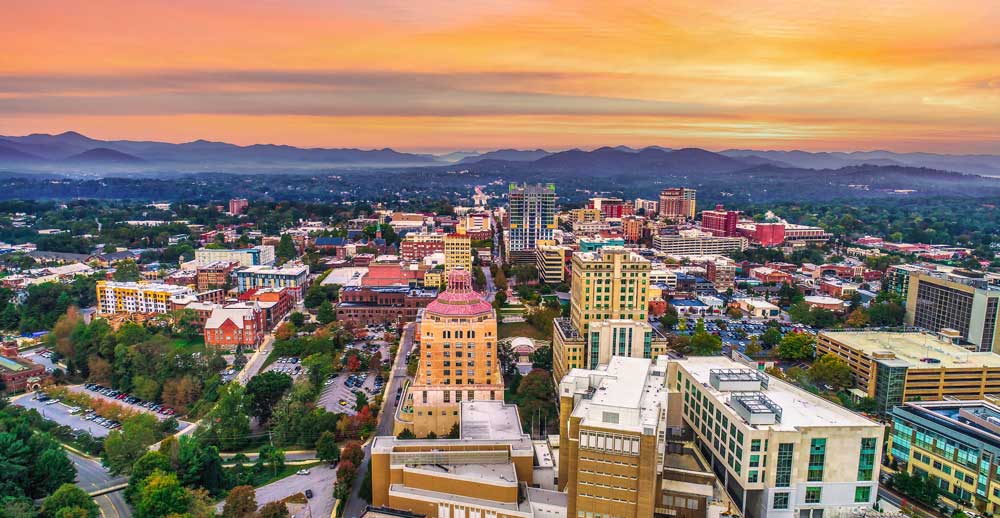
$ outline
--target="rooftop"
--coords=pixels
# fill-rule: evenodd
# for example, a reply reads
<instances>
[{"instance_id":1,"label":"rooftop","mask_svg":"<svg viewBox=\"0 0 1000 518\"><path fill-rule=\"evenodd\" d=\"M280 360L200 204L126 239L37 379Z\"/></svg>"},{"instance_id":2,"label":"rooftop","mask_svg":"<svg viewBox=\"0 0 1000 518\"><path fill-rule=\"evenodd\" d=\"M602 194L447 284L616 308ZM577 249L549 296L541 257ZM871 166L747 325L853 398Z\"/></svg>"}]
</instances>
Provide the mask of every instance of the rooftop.
<instances>
[{"instance_id":1,"label":"rooftop","mask_svg":"<svg viewBox=\"0 0 1000 518\"><path fill-rule=\"evenodd\" d=\"M657 358L656 363L647 359L616 356L607 364L595 370L573 369L560 384L560 392L565 395L570 391L585 394L574 409L572 414L582 417L582 425L643 433L654 433L658 425L660 410L665 405L667 392L665 382L667 357Z\"/></svg>"},{"instance_id":2,"label":"rooftop","mask_svg":"<svg viewBox=\"0 0 1000 518\"><path fill-rule=\"evenodd\" d=\"M968 368L981 367L1000 368L1000 356L991 352L971 352L967 349L938 338L935 334L924 331L906 331L902 332L880 331L848 331L836 332L824 331L820 335L860 351L869 356L876 355L885 359L894 358L899 361L906 362L910 369Z\"/></svg>"},{"instance_id":3,"label":"rooftop","mask_svg":"<svg viewBox=\"0 0 1000 518\"><path fill-rule=\"evenodd\" d=\"M926 420L938 426L949 429L961 434L974 437L990 445L995 449L1000 449L1000 408L990 402L979 400L969 401L930 401L908 402L893 409L893 414L913 419L915 416Z\"/></svg>"},{"instance_id":4,"label":"rooftop","mask_svg":"<svg viewBox=\"0 0 1000 518\"><path fill-rule=\"evenodd\" d=\"M460 421L461 439L484 440L519 440L523 434L517 406L499 401L463 401L460 407Z\"/></svg>"},{"instance_id":5,"label":"rooftop","mask_svg":"<svg viewBox=\"0 0 1000 518\"><path fill-rule=\"evenodd\" d=\"M766 396L768 401L781 408L781 419L772 424L758 425L759 428L769 428L781 431L791 431L803 427L821 427L880 426L873 422L840 406L771 376L763 390L759 393ZM747 369L743 365L723 356L706 356L704 357L691 357L681 360L676 360L685 371L697 382L701 384L701 390L710 394L718 400L730 405L731 398L747 398L747 392L738 392L720 391L710 384L712 371L722 369ZM735 412L737 407L731 406ZM737 404L733 399L732 404Z\"/></svg>"}]
</instances>

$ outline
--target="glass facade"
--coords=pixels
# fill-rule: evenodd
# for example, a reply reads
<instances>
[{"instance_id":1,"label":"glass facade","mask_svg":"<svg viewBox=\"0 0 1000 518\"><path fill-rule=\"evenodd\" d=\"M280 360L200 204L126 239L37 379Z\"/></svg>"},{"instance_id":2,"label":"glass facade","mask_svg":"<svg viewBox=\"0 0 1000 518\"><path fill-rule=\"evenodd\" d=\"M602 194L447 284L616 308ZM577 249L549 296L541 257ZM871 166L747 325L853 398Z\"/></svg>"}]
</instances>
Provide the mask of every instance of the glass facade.
<instances>
[{"instance_id":1,"label":"glass facade","mask_svg":"<svg viewBox=\"0 0 1000 518\"><path fill-rule=\"evenodd\" d=\"M789 487L791 482L792 460L794 448L794 444L790 443L781 443L778 450L776 467L775 484L776 487Z\"/></svg>"},{"instance_id":2,"label":"glass facade","mask_svg":"<svg viewBox=\"0 0 1000 518\"><path fill-rule=\"evenodd\" d=\"M877 438L863 438L861 441L861 449L859 458L858 481L871 481L873 478L876 450Z\"/></svg>"},{"instance_id":3,"label":"glass facade","mask_svg":"<svg viewBox=\"0 0 1000 518\"><path fill-rule=\"evenodd\" d=\"M826 438L815 438L811 440L808 470L807 477L807 481L814 482L819 482L823 480L825 459L825 454Z\"/></svg>"}]
</instances>

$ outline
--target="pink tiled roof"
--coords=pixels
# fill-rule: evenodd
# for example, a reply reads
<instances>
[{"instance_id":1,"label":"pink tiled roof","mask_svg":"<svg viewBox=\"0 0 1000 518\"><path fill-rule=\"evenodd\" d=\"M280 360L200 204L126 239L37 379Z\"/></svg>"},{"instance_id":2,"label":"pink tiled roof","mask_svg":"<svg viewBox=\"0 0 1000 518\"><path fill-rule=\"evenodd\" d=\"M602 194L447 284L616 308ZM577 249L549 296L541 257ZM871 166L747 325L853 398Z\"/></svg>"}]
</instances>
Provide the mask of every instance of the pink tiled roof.
<instances>
[{"instance_id":1,"label":"pink tiled roof","mask_svg":"<svg viewBox=\"0 0 1000 518\"><path fill-rule=\"evenodd\" d=\"M427 306L427 311L446 316L473 316L491 312L493 307L478 293L471 289L471 276L469 272L462 270L454 270L448 276L448 288Z\"/></svg>"}]
</instances>

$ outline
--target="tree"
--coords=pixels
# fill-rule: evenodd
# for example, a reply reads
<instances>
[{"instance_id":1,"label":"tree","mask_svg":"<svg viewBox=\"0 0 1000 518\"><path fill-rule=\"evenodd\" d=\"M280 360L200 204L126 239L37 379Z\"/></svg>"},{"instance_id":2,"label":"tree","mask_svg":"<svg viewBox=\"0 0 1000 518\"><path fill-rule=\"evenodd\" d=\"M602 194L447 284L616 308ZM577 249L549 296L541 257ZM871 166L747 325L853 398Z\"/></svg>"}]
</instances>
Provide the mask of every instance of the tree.
<instances>
[{"instance_id":1,"label":"tree","mask_svg":"<svg viewBox=\"0 0 1000 518\"><path fill-rule=\"evenodd\" d=\"M13 433L0 433L0 483L11 483L18 486L17 481L22 477L29 468L31 463L31 451L28 445Z\"/></svg>"},{"instance_id":2,"label":"tree","mask_svg":"<svg viewBox=\"0 0 1000 518\"><path fill-rule=\"evenodd\" d=\"M161 471L156 471L144 481L135 510L136 518L161 518L170 515L186 513L192 501L191 495L180 483L176 475L172 473L165 473Z\"/></svg>"},{"instance_id":3,"label":"tree","mask_svg":"<svg viewBox=\"0 0 1000 518\"><path fill-rule=\"evenodd\" d=\"M236 449L244 444L250 431L250 426L247 407L248 403L243 387L236 383L230 383L222 389L219 400L211 415L213 419L209 428L217 439L220 446L224 449Z\"/></svg>"},{"instance_id":4,"label":"tree","mask_svg":"<svg viewBox=\"0 0 1000 518\"><path fill-rule=\"evenodd\" d=\"M88 493L82 489L70 483L65 483L58 488L55 492L43 501L41 509L41 515L45 518L55 518L59 512L64 509L78 508L84 510L87 518L99 518L101 513L98 507Z\"/></svg>"},{"instance_id":5,"label":"tree","mask_svg":"<svg viewBox=\"0 0 1000 518\"><path fill-rule=\"evenodd\" d=\"M891 301L887 302L871 304L868 309L869 320L872 326L885 327L902 326L905 313L905 309L898 303Z\"/></svg>"},{"instance_id":6,"label":"tree","mask_svg":"<svg viewBox=\"0 0 1000 518\"><path fill-rule=\"evenodd\" d=\"M37 495L48 495L64 484L72 483L76 477L76 469L62 448L51 447L43 450L36 460L30 473L30 483L31 493Z\"/></svg>"},{"instance_id":7,"label":"tree","mask_svg":"<svg viewBox=\"0 0 1000 518\"><path fill-rule=\"evenodd\" d=\"M850 313L845 321L845 325L849 327L856 328L865 327L869 321L869 316L862 308L856 308Z\"/></svg>"},{"instance_id":8,"label":"tree","mask_svg":"<svg viewBox=\"0 0 1000 518\"><path fill-rule=\"evenodd\" d=\"M712 356L721 353L722 341L720 337L711 334L706 331L703 319L699 319L696 324L695 331L691 337L690 344L691 354L697 356Z\"/></svg>"},{"instance_id":9,"label":"tree","mask_svg":"<svg viewBox=\"0 0 1000 518\"><path fill-rule=\"evenodd\" d=\"M290 514L285 503L278 501L270 502L264 505L257 514L257 518L288 518Z\"/></svg>"},{"instance_id":10,"label":"tree","mask_svg":"<svg viewBox=\"0 0 1000 518\"><path fill-rule=\"evenodd\" d=\"M164 472L168 472L173 469L169 457L158 451L149 451L137 460L133 466L125 494L127 500L132 503L137 503L137 497L145 480L157 470Z\"/></svg>"},{"instance_id":11,"label":"tree","mask_svg":"<svg viewBox=\"0 0 1000 518\"><path fill-rule=\"evenodd\" d=\"M259 462L268 466L275 475L285 467L285 452L269 444L265 444L260 449L258 453L259 457Z\"/></svg>"},{"instance_id":12,"label":"tree","mask_svg":"<svg viewBox=\"0 0 1000 518\"><path fill-rule=\"evenodd\" d=\"M551 372L553 367L553 352L551 346L544 346L536 349L531 354L529 358L532 363L532 367L534 368L546 370Z\"/></svg>"},{"instance_id":13,"label":"tree","mask_svg":"<svg viewBox=\"0 0 1000 518\"><path fill-rule=\"evenodd\" d=\"M397 435L397 439L404 440L411 440L416 439L416 436L410 428L405 428Z\"/></svg>"},{"instance_id":14,"label":"tree","mask_svg":"<svg viewBox=\"0 0 1000 518\"><path fill-rule=\"evenodd\" d=\"M289 315L289 321L297 328L302 327L305 322L305 316L303 313L295 311Z\"/></svg>"},{"instance_id":15,"label":"tree","mask_svg":"<svg viewBox=\"0 0 1000 518\"><path fill-rule=\"evenodd\" d=\"M336 312L329 300L325 300L319 307L316 318L319 323L325 325L336 320Z\"/></svg>"},{"instance_id":16,"label":"tree","mask_svg":"<svg viewBox=\"0 0 1000 518\"><path fill-rule=\"evenodd\" d=\"M281 398L292 386L293 379L287 374L269 371L253 377L247 384L245 392L248 404L248 411L261 422L267 422L270 418L274 407Z\"/></svg>"},{"instance_id":17,"label":"tree","mask_svg":"<svg viewBox=\"0 0 1000 518\"><path fill-rule=\"evenodd\" d=\"M837 391L843 388L850 386L852 382L850 366L844 360L832 353L827 353L812 364L808 371L809 378L815 385L828 385Z\"/></svg>"},{"instance_id":18,"label":"tree","mask_svg":"<svg viewBox=\"0 0 1000 518\"><path fill-rule=\"evenodd\" d=\"M361 465L365 455L360 443L353 441L344 446L341 455L342 459L350 462L356 466Z\"/></svg>"},{"instance_id":19,"label":"tree","mask_svg":"<svg viewBox=\"0 0 1000 518\"><path fill-rule=\"evenodd\" d=\"M133 282L141 280L142 276L138 266L134 260L129 259L120 262L115 266L115 270L112 277L114 281L123 282Z\"/></svg>"},{"instance_id":20,"label":"tree","mask_svg":"<svg viewBox=\"0 0 1000 518\"><path fill-rule=\"evenodd\" d=\"M905 471L901 471L892 475L889 481L889 485L906 496L930 506L936 505L940 490L936 483L929 477L915 474L911 475Z\"/></svg>"},{"instance_id":21,"label":"tree","mask_svg":"<svg viewBox=\"0 0 1000 518\"><path fill-rule=\"evenodd\" d=\"M111 432L105 440L103 462L113 474L128 474L137 460L145 453L148 446L156 441L158 423L156 418L148 414L139 414L126 419L122 424L122 428Z\"/></svg>"},{"instance_id":22,"label":"tree","mask_svg":"<svg viewBox=\"0 0 1000 518\"><path fill-rule=\"evenodd\" d=\"M814 347L815 337L808 333L793 332L785 335L782 339L778 347L778 354L781 359L786 360L803 360L812 358L814 353Z\"/></svg>"},{"instance_id":23,"label":"tree","mask_svg":"<svg viewBox=\"0 0 1000 518\"><path fill-rule=\"evenodd\" d=\"M325 431L320 434L315 445L317 456L320 460L332 464L336 464L340 458L340 449L337 443L335 434L329 431Z\"/></svg>"},{"instance_id":24,"label":"tree","mask_svg":"<svg viewBox=\"0 0 1000 518\"><path fill-rule=\"evenodd\" d=\"M455 422L446 437L448 439L459 439L461 433L459 424Z\"/></svg>"},{"instance_id":25,"label":"tree","mask_svg":"<svg viewBox=\"0 0 1000 518\"><path fill-rule=\"evenodd\" d=\"M677 325L679 321L679 317L676 308L672 305L668 303L667 308L664 314L660 318L660 322L664 329L668 330L672 330Z\"/></svg>"},{"instance_id":26,"label":"tree","mask_svg":"<svg viewBox=\"0 0 1000 518\"><path fill-rule=\"evenodd\" d=\"M275 250L275 257L282 262L284 262L296 257L297 253L291 236L290 234L283 234L280 239L278 245Z\"/></svg>"},{"instance_id":27,"label":"tree","mask_svg":"<svg viewBox=\"0 0 1000 518\"><path fill-rule=\"evenodd\" d=\"M746 346L744 352L746 355L752 358L756 358L764 351L760 344L760 339L756 336L752 336L749 342Z\"/></svg>"},{"instance_id":28,"label":"tree","mask_svg":"<svg viewBox=\"0 0 1000 518\"><path fill-rule=\"evenodd\" d=\"M253 486L246 485L242 485L232 488L226 498L222 513L222 518L250 518L256 513L258 506L255 495L255 490Z\"/></svg>"},{"instance_id":29,"label":"tree","mask_svg":"<svg viewBox=\"0 0 1000 518\"><path fill-rule=\"evenodd\" d=\"M782 334L779 328L775 327L768 327L762 335L760 340L769 348L774 347L780 343L782 338Z\"/></svg>"},{"instance_id":30,"label":"tree","mask_svg":"<svg viewBox=\"0 0 1000 518\"><path fill-rule=\"evenodd\" d=\"M198 314L194 310L185 308L172 312L172 332L177 335L189 341L194 340L202 336L204 327Z\"/></svg>"},{"instance_id":31,"label":"tree","mask_svg":"<svg viewBox=\"0 0 1000 518\"><path fill-rule=\"evenodd\" d=\"M360 391L355 392L355 411L359 412L368 405L368 399L365 393L359 390Z\"/></svg>"},{"instance_id":32,"label":"tree","mask_svg":"<svg viewBox=\"0 0 1000 518\"><path fill-rule=\"evenodd\" d=\"M530 428L533 422L539 425L555 421L555 407L553 403L555 391L551 374L541 369L532 369L520 382L517 388L516 399L520 412L525 421L524 425Z\"/></svg>"}]
</instances>

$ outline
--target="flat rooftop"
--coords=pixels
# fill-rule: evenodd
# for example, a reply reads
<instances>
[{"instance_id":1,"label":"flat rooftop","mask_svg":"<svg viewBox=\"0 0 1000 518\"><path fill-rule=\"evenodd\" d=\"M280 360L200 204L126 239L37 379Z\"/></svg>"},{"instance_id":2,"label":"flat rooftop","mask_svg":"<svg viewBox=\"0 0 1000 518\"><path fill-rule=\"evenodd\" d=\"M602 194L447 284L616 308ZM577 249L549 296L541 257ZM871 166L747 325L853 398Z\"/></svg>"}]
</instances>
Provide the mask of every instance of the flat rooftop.
<instances>
[{"instance_id":1,"label":"flat rooftop","mask_svg":"<svg viewBox=\"0 0 1000 518\"><path fill-rule=\"evenodd\" d=\"M363 278L368 272L368 267L343 267L333 269L322 281L321 285L330 285L337 284L345 287L350 286L360 286Z\"/></svg>"},{"instance_id":2,"label":"flat rooftop","mask_svg":"<svg viewBox=\"0 0 1000 518\"><path fill-rule=\"evenodd\" d=\"M767 388L760 391L782 409L781 420L773 424L755 425L760 429L768 428L780 431L793 431L801 427L852 427L881 426L874 422L841 406L773 377L769 377ZM740 393L716 390L710 382L710 372L715 369L749 369L744 365L722 356L707 356L705 357L691 357L676 361L701 385L700 389L713 395L716 399L729 405L730 397Z\"/></svg>"},{"instance_id":3,"label":"flat rooftop","mask_svg":"<svg viewBox=\"0 0 1000 518\"><path fill-rule=\"evenodd\" d=\"M501 401L463 401L460 406L460 427L462 440L515 440L520 439L523 433L517 407L511 404L506 404Z\"/></svg>"},{"instance_id":4,"label":"flat rooftop","mask_svg":"<svg viewBox=\"0 0 1000 518\"><path fill-rule=\"evenodd\" d=\"M582 425L625 430L642 433L646 430L657 429L661 407L665 405L667 392L665 380L667 357L661 357L654 361L647 359L616 356L608 363L595 370L573 369L566 378L574 378L578 389L585 388L588 394L577 405L572 414L582 417ZM615 413L617 422L608 422L605 418Z\"/></svg>"},{"instance_id":5,"label":"flat rooftop","mask_svg":"<svg viewBox=\"0 0 1000 518\"><path fill-rule=\"evenodd\" d=\"M907 363L911 369L968 368L988 367L993 368L1000 368L1000 355L989 352L972 352L962 347L940 339L930 332L879 332L850 331L846 332L822 332L821 335L869 355L884 352L892 353L896 359ZM927 359L935 360L928 363Z\"/></svg>"},{"instance_id":6,"label":"flat rooftop","mask_svg":"<svg viewBox=\"0 0 1000 518\"><path fill-rule=\"evenodd\" d=\"M447 474L465 479L494 484L514 484L518 482L516 473L512 463L473 464L424 464L413 466L411 469L440 474Z\"/></svg>"}]
</instances>

